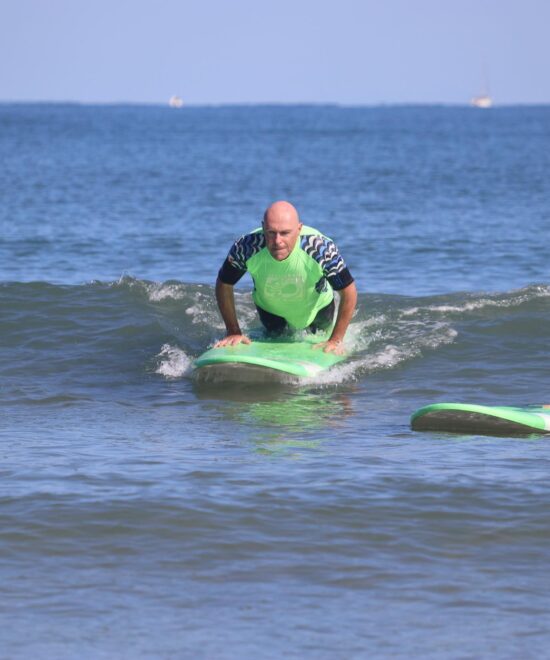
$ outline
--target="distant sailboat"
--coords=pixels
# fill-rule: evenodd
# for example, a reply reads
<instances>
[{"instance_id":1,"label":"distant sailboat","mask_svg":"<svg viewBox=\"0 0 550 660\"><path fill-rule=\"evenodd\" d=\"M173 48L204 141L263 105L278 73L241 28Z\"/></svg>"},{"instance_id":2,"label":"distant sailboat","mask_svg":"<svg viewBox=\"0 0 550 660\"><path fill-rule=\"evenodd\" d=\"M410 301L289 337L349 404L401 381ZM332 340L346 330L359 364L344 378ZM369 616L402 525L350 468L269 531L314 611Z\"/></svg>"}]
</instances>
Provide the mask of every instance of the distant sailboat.
<instances>
[{"instance_id":1,"label":"distant sailboat","mask_svg":"<svg viewBox=\"0 0 550 660\"><path fill-rule=\"evenodd\" d=\"M483 108L488 108L492 107L493 103L489 88L488 78L486 68L487 67L483 66L484 72L483 78L482 93L470 99L470 104L472 107Z\"/></svg>"},{"instance_id":2,"label":"distant sailboat","mask_svg":"<svg viewBox=\"0 0 550 660\"><path fill-rule=\"evenodd\" d=\"M183 105L183 101L180 96L173 95L169 100L169 106L173 108L181 108Z\"/></svg>"},{"instance_id":3,"label":"distant sailboat","mask_svg":"<svg viewBox=\"0 0 550 660\"><path fill-rule=\"evenodd\" d=\"M481 95L473 97L470 102L473 107L482 108L488 108L492 107L493 103L492 98L487 94L481 94Z\"/></svg>"}]
</instances>

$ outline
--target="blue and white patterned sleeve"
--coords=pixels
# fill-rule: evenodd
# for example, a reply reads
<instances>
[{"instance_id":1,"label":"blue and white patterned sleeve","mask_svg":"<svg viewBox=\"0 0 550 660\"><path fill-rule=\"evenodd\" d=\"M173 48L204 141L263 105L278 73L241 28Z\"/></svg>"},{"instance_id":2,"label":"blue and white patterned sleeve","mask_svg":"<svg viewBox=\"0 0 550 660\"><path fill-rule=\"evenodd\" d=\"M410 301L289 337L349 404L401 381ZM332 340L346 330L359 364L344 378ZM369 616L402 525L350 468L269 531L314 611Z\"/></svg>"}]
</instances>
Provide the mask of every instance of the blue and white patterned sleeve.
<instances>
[{"instance_id":1,"label":"blue and white patterned sleeve","mask_svg":"<svg viewBox=\"0 0 550 660\"><path fill-rule=\"evenodd\" d=\"M232 246L218 274L219 279L224 283L233 285L237 283L247 271L247 261L265 246L265 238L262 232L254 232L240 237Z\"/></svg>"},{"instance_id":2,"label":"blue and white patterned sleeve","mask_svg":"<svg viewBox=\"0 0 550 660\"><path fill-rule=\"evenodd\" d=\"M303 250L321 266L324 275L331 286L336 291L344 289L352 283L354 279L349 270L337 247L333 241L323 236L317 235L305 235L301 237L301 246Z\"/></svg>"}]
</instances>

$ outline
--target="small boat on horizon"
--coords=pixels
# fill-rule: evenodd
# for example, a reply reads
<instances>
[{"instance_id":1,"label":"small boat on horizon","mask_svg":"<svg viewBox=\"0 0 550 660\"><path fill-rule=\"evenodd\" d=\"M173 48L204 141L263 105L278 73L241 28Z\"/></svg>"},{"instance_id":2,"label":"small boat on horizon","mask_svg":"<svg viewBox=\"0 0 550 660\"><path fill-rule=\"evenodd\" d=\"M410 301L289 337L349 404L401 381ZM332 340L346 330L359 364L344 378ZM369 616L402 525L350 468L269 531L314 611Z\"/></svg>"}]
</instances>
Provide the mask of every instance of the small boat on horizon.
<instances>
[{"instance_id":1,"label":"small boat on horizon","mask_svg":"<svg viewBox=\"0 0 550 660\"><path fill-rule=\"evenodd\" d=\"M180 108L183 106L183 102L182 98L176 95L173 95L169 100L169 106L173 108Z\"/></svg>"},{"instance_id":2,"label":"small boat on horizon","mask_svg":"<svg viewBox=\"0 0 550 660\"><path fill-rule=\"evenodd\" d=\"M492 107L493 103L492 98L487 94L481 94L481 95L473 97L470 102L471 106L479 108L488 108Z\"/></svg>"}]
</instances>

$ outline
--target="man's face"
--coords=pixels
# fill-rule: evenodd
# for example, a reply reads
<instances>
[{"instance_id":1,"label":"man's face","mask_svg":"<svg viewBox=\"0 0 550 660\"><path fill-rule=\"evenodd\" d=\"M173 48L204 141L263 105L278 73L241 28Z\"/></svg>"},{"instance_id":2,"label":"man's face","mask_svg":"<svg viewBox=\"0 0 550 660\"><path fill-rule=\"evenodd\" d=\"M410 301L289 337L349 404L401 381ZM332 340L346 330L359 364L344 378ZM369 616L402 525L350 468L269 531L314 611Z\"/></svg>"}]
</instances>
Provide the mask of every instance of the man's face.
<instances>
[{"instance_id":1,"label":"man's face","mask_svg":"<svg viewBox=\"0 0 550 660\"><path fill-rule=\"evenodd\" d=\"M284 260L289 256L293 249L299 236L302 225L296 218L288 217L271 218L269 217L264 220L263 225L264 234L266 239L266 246L273 258L280 261Z\"/></svg>"}]
</instances>

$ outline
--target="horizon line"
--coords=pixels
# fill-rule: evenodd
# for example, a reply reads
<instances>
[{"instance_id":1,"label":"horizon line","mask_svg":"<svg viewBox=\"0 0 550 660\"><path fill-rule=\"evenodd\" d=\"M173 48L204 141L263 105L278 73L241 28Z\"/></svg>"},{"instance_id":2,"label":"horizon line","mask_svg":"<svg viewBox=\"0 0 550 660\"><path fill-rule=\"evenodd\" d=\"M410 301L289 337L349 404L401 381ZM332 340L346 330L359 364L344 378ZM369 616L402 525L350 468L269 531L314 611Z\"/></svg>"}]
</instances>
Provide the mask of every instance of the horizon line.
<instances>
[{"instance_id":1,"label":"horizon line","mask_svg":"<svg viewBox=\"0 0 550 660\"><path fill-rule=\"evenodd\" d=\"M8 100L0 99L0 105L36 105L91 106L139 106L161 108L167 107L171 110L179 110L205 108L236 107L275 107L279 106L292 107L316 106L322 107L360 108L403 107L472 107L470 101L382 101L366 103L350 103L327 101L254 101L185 103L180 107L174 108L169 106L169 102L151 101L91 101L69 100ZM531 102L527 101L515 102L494 103L490 109L510 107L542 107L550 105L550 101Z\"/></svg>"}]
</instances>

